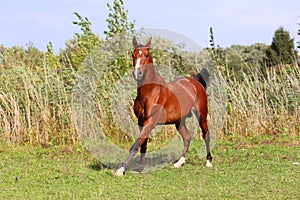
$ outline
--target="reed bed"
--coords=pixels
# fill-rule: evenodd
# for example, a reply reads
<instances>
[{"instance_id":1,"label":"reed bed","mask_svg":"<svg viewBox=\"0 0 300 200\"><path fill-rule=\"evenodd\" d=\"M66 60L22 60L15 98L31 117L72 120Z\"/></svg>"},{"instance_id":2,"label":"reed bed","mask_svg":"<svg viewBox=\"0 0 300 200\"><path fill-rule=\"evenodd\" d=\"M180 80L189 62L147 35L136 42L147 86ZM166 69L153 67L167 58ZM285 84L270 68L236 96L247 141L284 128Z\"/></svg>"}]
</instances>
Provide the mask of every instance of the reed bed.
<instances>
[{"instance_id":1,"label":"reed bed","mask_svg":"<svg viewBox=\"0 0 300 200\"><path fill-rule=\"evenodd\" d=\"M276 136L281 135L299 135L300 131L300 84L300 70L298 66L278 66L270 68L264 73L253 67L248 73L242 73L242 78L238 80L234 78L227 79L226 88L228 96L227 111L227 123L224 131L226 136L239 137L254 137L267 134ZM227 73L227 77L229 77L228 72Z\"/></svg>"},{"instance_id":2,"label":"reed bed","mask_svg":"<svg viewBox=\"0 0 300 200\"><path fill-rule=\"evenodd\" d=\"M54 145L75 144L78 140L78 136L74 124L72 113L72 101L75 78L76 71L70 67L66 67L63 63L53 63L48 61L46 57L40 66L27 66L23 63L8 65L0 70L0 140L14 145L27 144L40 144L44 146ZM282 66L270 68L263 73L257 67L243 66L248 67L247 72L240 72L238 80L233 73L225 70L221 73L221 78L225 80L225 88L227 96L227 104L226 123L223 129L222 136L227 137L239 138L246 137L255 137L263 135L299 135L300 129L300 68L295 64L294 66ZM130 138L119 131L112 122L109 102L112 98L111 93L108 89L110 84L104 78L102 87L98 87L100 94L96 99L95 104L99 113L101 126L104 131L109 132L109 137L117 137L116 142L131 141ZM154 136L159 140L163 140L166 138L160 135ZM168 130L164 130L166 135L169 135ZM131 63L127 59L126 64ZM129 106L133 104L128 103Z\"/></svg>"}]
</instances>

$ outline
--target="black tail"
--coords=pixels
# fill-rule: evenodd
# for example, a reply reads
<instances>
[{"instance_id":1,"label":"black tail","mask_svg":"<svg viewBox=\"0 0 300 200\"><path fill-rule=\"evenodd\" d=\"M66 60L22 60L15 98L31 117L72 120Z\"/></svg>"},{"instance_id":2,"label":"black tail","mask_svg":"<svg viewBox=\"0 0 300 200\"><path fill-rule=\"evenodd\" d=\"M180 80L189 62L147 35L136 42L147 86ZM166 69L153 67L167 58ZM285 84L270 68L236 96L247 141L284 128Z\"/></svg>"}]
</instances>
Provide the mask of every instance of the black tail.
<instances>
[{"instance_id":1,"label":"black tail","mask_svg":"<svg viewBox=\"0 0 300 200\"><path fill-rule=\"evenodd\" d=\"M203 68L198 74L194 76L194 79L198 80L203 86L205 88L206 90L206 88L209 84L209 79L210 75L208 71L206 70L208 69Z\"/></svg>"}]
</instances>

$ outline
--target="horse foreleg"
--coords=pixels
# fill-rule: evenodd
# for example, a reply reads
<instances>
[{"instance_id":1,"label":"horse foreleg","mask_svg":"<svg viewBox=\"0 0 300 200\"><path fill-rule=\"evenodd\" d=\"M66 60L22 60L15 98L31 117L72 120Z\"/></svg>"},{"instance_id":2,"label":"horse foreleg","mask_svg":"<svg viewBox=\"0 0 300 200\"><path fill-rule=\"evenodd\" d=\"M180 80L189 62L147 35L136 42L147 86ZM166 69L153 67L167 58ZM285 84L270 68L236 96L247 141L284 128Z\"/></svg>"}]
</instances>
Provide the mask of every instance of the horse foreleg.
<instances>
[{"instance_id":1,"label":"horse foreleg","mask_svg":"<svg viewBox=\"0 0 300 200\"><path fill-rule=\"evenodd\" d=\"M139 148L140 140L140 138L138 138L135 142L130 149L130 153L126 160L122 165L116 172L116 175L119 176L123 176L130 161L135 155L137 152Z\"/></svg>"},{"instance_id":2,"label":"horse foreleg","mask_svg":"<svg viewBox=\"0 0 300 200\"><path fill-rule=\"evenodd\" d=\"M116 172L116 175L121 176L123 176L130 161L136 154L140 147L142 147L141 149L141 153L140 164L143 163L146 151L148 137L151 131L155 126L157 124L153 123L153 121L152 119L148 119L150 120L145 121L144 125L140 134L140 135L130 149L130 153L128 157L124 163L122 165ZM144 167L142 166L141 166L142 168Z\"/></svg>"}]
</instances>

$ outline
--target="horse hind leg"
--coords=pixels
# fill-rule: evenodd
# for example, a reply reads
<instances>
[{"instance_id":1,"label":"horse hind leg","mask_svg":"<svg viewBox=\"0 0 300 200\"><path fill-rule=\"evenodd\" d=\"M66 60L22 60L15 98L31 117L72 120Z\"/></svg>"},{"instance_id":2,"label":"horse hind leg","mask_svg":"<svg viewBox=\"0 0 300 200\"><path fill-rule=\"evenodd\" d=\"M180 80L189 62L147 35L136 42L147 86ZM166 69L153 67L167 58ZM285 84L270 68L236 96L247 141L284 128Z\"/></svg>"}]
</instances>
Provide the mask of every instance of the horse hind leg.
<instances>
[{"instance_id":1,"label":"horse hind leg","mask_svg":"<svg viewBox=\"0 0 300 200\"><path fill-rule=\"evenodd\" d=\"M210 150L210 133L208 128L206 119L201 119L200 117L200 126L202 130L203 136L203 138L205 142L207 154L206 159L207 157L206 167L212 167L212 158Z\"/></svg>"},{"instance_id":2,"label":"horse hind leg","mask_svg":"<svg viewBox=\"0 0 300 200\"><path fill-rule=\"evenodd\" d=\"M184 147L183 149L182 156L180 158L174 165L175 168L179 168L183 166L185 162L186 158L186 157L191 140L191 137L186 127L185 120L184 120L180 123L176 124L176 128L181 135L183 139L184 143Z\"/></svg>"},{"instance_id":3,"label":"horse hind leg","mask_svg":"<svg viewBox=\"0 0 300 200\"><path fill-rule=\"evenodd\" d=\"M202 136L205 142L207 154L206 159L207 159L206 166L207 167L212 167L212 158L210 148L210 134L207 123L207 119L205 118L208 116L203 116L198 113L200 112L195 112L196 115L199 122L200 127L202 131Z\"/></svg>"},{"instance_id":4,"label":"horse hind leg","mask_svg":"<svg viewBox=\"0 0 300 200\"><path fill-rule=\"evenodd\" d=\"M206 147L207 155L206 159L207 157L206 167L212 167L212 158L210 150L210 134L208 129L207 131L203 136L203 137L205 141Z\"/></svg>"},{"instance_id":5,"label":"horse hind leg","mask_svg":"<svg viewBox=\"0 0 300 200\"><path fill-rule=\"evenodd\" d=\"M147 137L144 142L141 146L140 150L140 154L139 167L138 165L137 169L133 170L136 172L142 172L144 168L144 162L147 149L147 145L148 139Z\"/></svg>"}]
</instances>

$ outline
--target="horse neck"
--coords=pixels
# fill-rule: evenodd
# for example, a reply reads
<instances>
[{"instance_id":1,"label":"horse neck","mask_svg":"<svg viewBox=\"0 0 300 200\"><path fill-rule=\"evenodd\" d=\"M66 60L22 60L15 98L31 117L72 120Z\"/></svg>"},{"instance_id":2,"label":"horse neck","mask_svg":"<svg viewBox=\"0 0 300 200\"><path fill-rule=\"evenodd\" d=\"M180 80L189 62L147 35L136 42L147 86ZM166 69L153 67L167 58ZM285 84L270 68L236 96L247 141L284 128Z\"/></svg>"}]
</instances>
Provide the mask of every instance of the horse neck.
<instances>
[{"instance_id":1,"label":"horse neck","mask_svg":"<svg viewBox=\"0 0 300 200\"><path fill-rule=\"evenodd\" d=\"M150 65L149 63L148 69L144 76L144 77L140 82L139 80L137 84L138 88L139 88L144 85L154 83L161 85L164 85L165 83L165 81L156 73L155 68L153 63L151 63Z\"/></svg>"}]
</instances>

